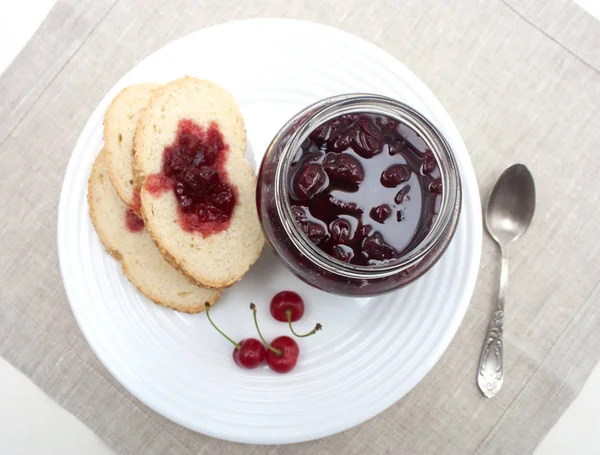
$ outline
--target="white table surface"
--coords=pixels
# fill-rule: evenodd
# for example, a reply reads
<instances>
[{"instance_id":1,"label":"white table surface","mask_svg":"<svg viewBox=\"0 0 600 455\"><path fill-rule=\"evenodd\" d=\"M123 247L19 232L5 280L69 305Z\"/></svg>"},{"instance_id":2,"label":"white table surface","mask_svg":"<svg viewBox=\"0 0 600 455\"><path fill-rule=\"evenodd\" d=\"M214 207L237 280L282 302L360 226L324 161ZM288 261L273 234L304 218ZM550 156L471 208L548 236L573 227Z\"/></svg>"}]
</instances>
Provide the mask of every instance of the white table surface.
<instances>
[{"instance_id":1,"label":"white table surface","mask_svg":"<svg viewBox=\"0 0 600 455\"><path fill-rule=\"evenodd\" d=\"M92 431L51 399L25 376L0 357L0 445L0 454L67 454L107 455L114 453ZM551 430L536 451L534 455L595 455L600 453L600 365L597 365L580 394ZM5 70L36 30L56 0L0 0L0 74ZM578 4L600 20L600 0L573 0Z\"/></svg>"}]
</instances>

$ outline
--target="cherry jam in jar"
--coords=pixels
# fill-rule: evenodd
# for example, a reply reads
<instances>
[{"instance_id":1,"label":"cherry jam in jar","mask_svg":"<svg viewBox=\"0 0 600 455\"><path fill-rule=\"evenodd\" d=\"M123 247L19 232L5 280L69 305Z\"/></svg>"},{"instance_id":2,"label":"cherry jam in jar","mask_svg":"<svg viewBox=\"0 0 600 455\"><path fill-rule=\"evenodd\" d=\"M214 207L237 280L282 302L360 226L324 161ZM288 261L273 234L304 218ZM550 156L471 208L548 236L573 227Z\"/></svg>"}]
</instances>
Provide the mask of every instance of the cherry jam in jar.
<instances>
[{"instance_id":1,"label":"cherry jam in jar","mask_svg":"<svg viewBox=\"0 0 600 455\"><path fill-rule=\"evenodd\" d=\"M329 98L306 108L284 126L268 148L260 169L257 190L257 206L267 242L290 270L304 281L326 291L355 296L375 295L404 286L424 274L443 254L456 229L461 208L461 190L458 169L451 149L439 131L420 114L404 104L382 96L357 94Z\"/></svg>"}]
</instances>

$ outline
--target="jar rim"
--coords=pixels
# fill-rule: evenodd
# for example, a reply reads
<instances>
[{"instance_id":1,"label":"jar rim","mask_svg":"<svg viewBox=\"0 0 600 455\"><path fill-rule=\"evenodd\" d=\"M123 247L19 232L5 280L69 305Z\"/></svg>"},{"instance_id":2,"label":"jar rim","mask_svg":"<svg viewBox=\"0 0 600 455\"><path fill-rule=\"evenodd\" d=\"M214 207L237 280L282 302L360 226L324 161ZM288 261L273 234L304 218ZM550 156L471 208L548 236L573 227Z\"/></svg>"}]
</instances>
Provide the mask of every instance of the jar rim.
<instances>
[{"instance_id":1,"label":"jar rim","mask_svg":"<svg viewBox=\"0 0 600 455\"><path fill-rule=\"evenodd\" d=\"M276 209L288 236L295 246L305 257L318 266L332 273L354 279L368 279L383 278L397 273L414 265L430 252L451 222L460 201L460 180L457 164L450 146L438 129L420 113L404 103L381 95L358 93L330 97L308 106L293 117L282 127L282 131L292 131L290 136L283 145L281 155L276 167L274 183ZM313 130L322 124L338 116L352 113L367 113L391 117L408 126L418 134L433 154L438 164L442 183L442 198L439 211L429 232L418 244L393 262L369 266L350 264L339 260L327 254L311 241L294 219L286 187L287 178L292 160L300 146Z\"/></svg>"}]
</instances>

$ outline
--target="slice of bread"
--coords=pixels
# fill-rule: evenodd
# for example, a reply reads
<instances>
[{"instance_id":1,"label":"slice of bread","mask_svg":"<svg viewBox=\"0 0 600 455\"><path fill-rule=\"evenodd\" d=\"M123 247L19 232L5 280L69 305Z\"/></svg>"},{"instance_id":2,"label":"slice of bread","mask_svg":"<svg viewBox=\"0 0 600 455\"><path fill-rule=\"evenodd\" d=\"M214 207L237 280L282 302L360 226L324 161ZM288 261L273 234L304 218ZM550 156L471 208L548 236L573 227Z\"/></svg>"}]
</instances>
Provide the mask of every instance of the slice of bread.
<instances>
[{"instance_id":1,"label":"slice of bread","mask_svg":"<svg viewBox=\"0 0 600 455\"><path fill-rule=\"evenodd\" d=\"M206 301L212 304L218 300L221 291L199 287L169 264L162 256L146 230L142 228L139 232L131 232L126 225L126 216L129 209L120 199L109 178L106 166L104 153L100 152L94 164L88 183L88 202L92 221L101 241L108 252L121 262L124 274L143 294L156 303L187 313L197 313L204 310Z\"/></svg>"},{"instance_id":2,"label":"slice of bread","mask_svg":"<svg viewBox=\"0 0 600 455\"><path fill-rule=\"evenodd\" d=\"M155 91L148 106L141 115L134 139L134 173L141 190L141 214L151 235L167 260L196 282L206 287L219 288L231 286L243 276L260 255L264 242L255 203L256 177L245 157L246 147L246 137L243 119L237 104L230 93L213 83L189 77L185 77L172 82ZM164 149L175 142L180 120L189 120L205 130L212 122L216 123L228 148L224 168L228 175L229 183L237 189L237 202L232 214L229 226L226 230L204 237L200 233L184 231L178 221L178 204L173 190L169 190L157 196L153 195L145 185L147 177L162 172Z\"/></svg>"},{"instance_id":3,"label":"slice of bread","mask_svg":"<svg viewBox=\"0 0 600 455\"><path fill-rule=\"evenodd\" d=\"M139 200L135 193L132 165L132 154L133 138L141 113L147 105L153 91L161 86L161 84L151 83L144 83L126 87L116 96L106 111L104 118L104 144L108 173L115 188L121 199L131 208L139 214Z\"/></svg>"}]
</instances>

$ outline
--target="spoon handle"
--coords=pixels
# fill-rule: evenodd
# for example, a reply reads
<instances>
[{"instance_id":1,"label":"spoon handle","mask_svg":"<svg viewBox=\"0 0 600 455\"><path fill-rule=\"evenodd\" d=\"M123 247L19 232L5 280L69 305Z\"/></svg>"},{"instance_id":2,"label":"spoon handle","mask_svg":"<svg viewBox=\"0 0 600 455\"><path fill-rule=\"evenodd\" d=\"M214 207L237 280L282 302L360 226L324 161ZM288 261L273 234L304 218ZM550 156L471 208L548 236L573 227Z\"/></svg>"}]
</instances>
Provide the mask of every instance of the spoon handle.
<instances>
[{"instance_id":1,"label":"spoon handle","mask_svg":"<svg viewBox=\"0 0 600 455\"><path fill-rule=\"evenodd\" d=\"M480 360L477 382L480 389L486 397L491 398L495 396L500 390L503 383L503 339L504 317L504 308L507 284L508 284L508 249L500 247L502 256L501 263L500 283L497 301L497 306L490 323L488 329Z\"/></svg>"}]
</instances>

